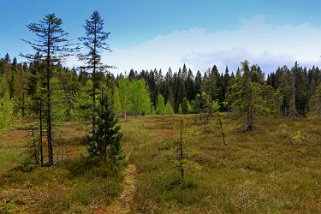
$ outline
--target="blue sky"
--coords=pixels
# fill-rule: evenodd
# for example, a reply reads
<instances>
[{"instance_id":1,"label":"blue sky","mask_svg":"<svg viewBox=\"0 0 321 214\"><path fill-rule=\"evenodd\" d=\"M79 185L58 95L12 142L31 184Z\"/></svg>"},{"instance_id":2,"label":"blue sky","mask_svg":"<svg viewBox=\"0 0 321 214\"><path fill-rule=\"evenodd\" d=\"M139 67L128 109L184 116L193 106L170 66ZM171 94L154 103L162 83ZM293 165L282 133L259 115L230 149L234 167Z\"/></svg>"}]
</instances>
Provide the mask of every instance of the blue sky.
<instances>
[{"instance_id":1,"label":"blue sky","mask_svg":"<svg viewBox=\"0 0 321 214\"><path fill-rule=\"evenodd\" d=\"M103 59L106 63L119 67L114 72L123 72L132 68L139 70L146 69L161 68L166 71L170 65L174 70L185 63L194 70L204 70L216 63L222 71L226 64L234 71L242 59L247 59L253 63L257 63L267 72L274 70L277 66L285 64L291 66L297 59L301 65L321 65L320 57L321 51L321 25L320 0L226 0L222 1L212 0L95 0L10 0L0 0L0 53L2 57L7 52L12 56L18 56L20 52L25 53L33 52L30 48L19 39L34 39L34 37L24 25L40 20L45 14L54 13L64 21L63 27L70 34L70 38L74 41L84 33L82 26L93 10L99 10L105 21L105 30L112 32L108 43L114 52L103 54ZM66 63L69 67L80 64L76 59L70 59Z\"/></svg>"}]
</instances>

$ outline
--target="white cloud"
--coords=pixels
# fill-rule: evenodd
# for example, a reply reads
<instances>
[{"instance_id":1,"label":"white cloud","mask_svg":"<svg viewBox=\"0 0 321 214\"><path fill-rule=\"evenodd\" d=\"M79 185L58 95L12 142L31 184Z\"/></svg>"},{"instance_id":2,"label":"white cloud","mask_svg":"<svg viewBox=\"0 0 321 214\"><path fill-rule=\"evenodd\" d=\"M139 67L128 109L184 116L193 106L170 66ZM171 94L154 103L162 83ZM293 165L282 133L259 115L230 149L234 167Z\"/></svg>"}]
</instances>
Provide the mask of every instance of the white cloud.
<instances>
[{"instance_id":1,"label":"white cloud","mask_svg":"<svg viewBox=\"0 0 321 214\"><path fill-rule=\"evenodd\" d=\"M103 59L107 64L117 66L115 72L120 73L133 68L137 70L146 69L160 68L166 72L169 66L175 71L185 63L195 71L199 70L203 71L208 68L216 64L223 73L226 64L234 71L242 60L246 59L255 64L259 64L265 73L275 70L278 66L287 65L292 66L296 60L302 65L321 65L321 29L314 26L308 23L304 23L299 25L289 25L275 26L268 23L263 17L258 16L248 20L241 20L238 28L231 30L223 30L211 32L205 29L195 28L183 31L179 31L173 32L167 35L159 36L145 43L134 47L119 49L115 48L112 53L108 53L104 54Z\"/></svg>"}]
</instances>

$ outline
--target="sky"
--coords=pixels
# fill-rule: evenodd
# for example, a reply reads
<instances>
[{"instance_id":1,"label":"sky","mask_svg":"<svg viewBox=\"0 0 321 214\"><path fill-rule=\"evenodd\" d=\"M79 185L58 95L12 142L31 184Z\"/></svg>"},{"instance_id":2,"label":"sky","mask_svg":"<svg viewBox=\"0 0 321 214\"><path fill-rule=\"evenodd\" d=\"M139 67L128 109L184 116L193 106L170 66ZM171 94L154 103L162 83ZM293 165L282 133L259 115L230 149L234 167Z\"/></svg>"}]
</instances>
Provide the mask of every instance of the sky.
<instances>
[{"instance_id":1,"label":"sky","mask_svg":"<svg viewBox=\"0 0 321 214\"><path fill-rule=\"evenodd\" d=\"M20 39L32 40L36 37L26 28L27 24L37 22L45 15L49 13L55 13L57 17L62 18L64 30L69 33L69 39L73 42L77 42L77 38L84 35L83 25L93 11L98 9L105 22L104 30L111 33L108 43L113 52L102 52L103 63L117 67L111 72L118 73L128 71L132 68L139 71L143 69L162 69L165 73L170 66L176 72L184 63L195 72L199 70L203 72L215 64L222 73L227 65L234 72L242 61L246 59L252 64L258 64L265 73L270 73L280 66L292 66L296 60L301 65L309 67L313 65L321 66L321 0L172 0L40 0L0 0L0 58L7 53L12 57L17 57L19 61L24 61L18 55L35 52ZM73 67L81 64L76 58L69 58L64 62L66 66Z\"/></svg>"}]
</instances>

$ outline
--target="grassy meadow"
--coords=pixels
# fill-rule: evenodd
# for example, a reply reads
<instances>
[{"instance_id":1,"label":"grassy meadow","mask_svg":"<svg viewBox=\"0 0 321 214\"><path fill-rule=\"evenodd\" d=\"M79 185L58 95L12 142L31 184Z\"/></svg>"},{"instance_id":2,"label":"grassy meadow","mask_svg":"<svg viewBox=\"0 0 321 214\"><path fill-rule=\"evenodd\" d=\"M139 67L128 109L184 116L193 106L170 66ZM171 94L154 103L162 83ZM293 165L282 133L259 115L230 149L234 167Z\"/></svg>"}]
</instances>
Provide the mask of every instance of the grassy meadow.
<instances>
[{"instance_id":1,"label":"grassy meadow","mask_svg":"<svg viewBox=\"0 0 321 214\"><path fill-rule=\"evenodd\" d=\"M0 213L154 213L321 213L321 118L303 118L292 120L270 117L257 119L254 131L246 132L242 120L236 119L231 114L222 114L227 146L222 143L220 129L214 116L208 124L203 123L197 115L184 116L186 123L183 133L185 157L190 163L186 166L184 181L180 177L180 173L177 167L177 143L179 139L178 124L182 115L133 117L120 121L123 135L123 148L126 158L122 166L116 169L105 163L86 159L86 146L82 141L89 128L74 122L67 123L56 132L58 167L46 168L30 166L26 167L22 164L26 154L26 146L30 141L30 131L13 128L0 136ZM305 137L296 149L290 141L299 129Z\"/></svg>"}]
</instances>

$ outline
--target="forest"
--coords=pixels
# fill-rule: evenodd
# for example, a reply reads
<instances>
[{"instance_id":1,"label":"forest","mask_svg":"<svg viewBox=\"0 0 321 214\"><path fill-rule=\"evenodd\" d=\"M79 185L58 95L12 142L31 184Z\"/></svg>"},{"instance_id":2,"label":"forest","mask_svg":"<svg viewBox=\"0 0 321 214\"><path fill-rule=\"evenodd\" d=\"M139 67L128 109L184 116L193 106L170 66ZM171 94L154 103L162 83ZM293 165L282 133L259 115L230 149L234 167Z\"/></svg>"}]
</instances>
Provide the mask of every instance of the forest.
<instances>
[{"instance_id":1,"label":"forest","mask_svg":"<svg viewBox=\"0 0 321 214\"><path fill-rule=\"evenodd\" d=\"M102 61L102 52L111 50L108 44L109 32L104 31L104 21L99 12L95 10L83 25L84 36L74 44L69 42L68 35L63 29L62 20L54 14L45 15L39 22L28 24L26 29L33 33L35 39L31 41L22 40L33 49L34 53L21 53L22 62L8 53L0 56L0 213L55 213L114 213L299 213L303 212L316 213L321 212L321 173L319 165L321 160L321 70L316 66L307 68L294 61L292 67L281 65L273 72L265 73L258 64L244 60L234 72L228 68L221 70L215 65L205 71L192 70L184 64L177 70L133 70L117 74L112 73L115 65L105 65ZM64 65L64 61L71 56L76 56L84 65L72 68Z\"/></svg>"}]
</instances>

